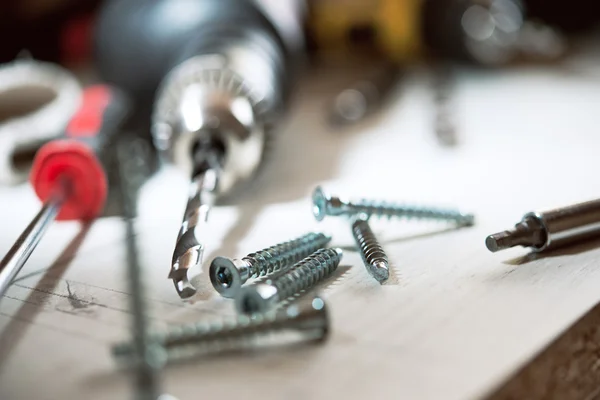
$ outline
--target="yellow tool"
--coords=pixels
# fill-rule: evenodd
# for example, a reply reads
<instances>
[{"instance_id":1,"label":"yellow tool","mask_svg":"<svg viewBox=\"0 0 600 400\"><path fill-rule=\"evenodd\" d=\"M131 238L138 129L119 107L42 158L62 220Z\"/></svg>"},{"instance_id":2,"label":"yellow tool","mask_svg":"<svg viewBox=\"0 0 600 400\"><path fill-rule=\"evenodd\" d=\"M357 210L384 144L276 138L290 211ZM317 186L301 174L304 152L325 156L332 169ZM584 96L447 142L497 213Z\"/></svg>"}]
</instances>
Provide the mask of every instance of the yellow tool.
<instances>
[{"instance_id":1,"label":"yellow tool","mask_svg":"<svg viewBox=\"0 0 600 400\"><path fill-rule=\"evenodd\" d=\"M419 55L421 47L421 11L422 0L311 0L309 10L310 15L309 19L308 30L318 49L325 51L333 50L347 52L356 50L357 42L364 44L364 37L368 37L368 45L372 45L377 52L395 61L404 61L412 59Z\"/></svg>"}]
</instances>

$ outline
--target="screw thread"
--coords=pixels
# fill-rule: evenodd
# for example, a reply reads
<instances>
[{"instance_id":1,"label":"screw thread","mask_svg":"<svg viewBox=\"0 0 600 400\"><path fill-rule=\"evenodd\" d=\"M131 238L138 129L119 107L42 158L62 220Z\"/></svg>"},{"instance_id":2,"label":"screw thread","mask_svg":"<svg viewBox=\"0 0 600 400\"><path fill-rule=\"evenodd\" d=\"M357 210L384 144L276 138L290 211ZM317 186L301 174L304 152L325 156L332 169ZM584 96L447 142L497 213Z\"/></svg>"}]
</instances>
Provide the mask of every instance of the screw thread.
<instances>
[{"instance_id":1,"label":"screw thread","mask_svg":"<svg viewBox=\"0 0 600 400\"><path fill-rule=\"evenodd\" d=\"M323 300L316 296L311 303L314 308L307 310L299 310L292 305L286 312L257 314L252 317L240 316L233 320L226 320L210 323L201 322L185 324L170 328L167 332L153 334L152 339L155 343L159 343L168 351L168 358L177 358L178 354L174 350L180 348L184 350L191 345L196 346L198 350L217 351L238 347L246 343L251 344L254 339L283 330L294 329L302 331L315 331L315 339L323 338L327 334L328 324L328 319ZM131 342L121 342L112 347L113 355L117 357L128 357L132 355L135 349Z\"/></svg>"},{"instance_id":2,"label":"screw thread","mask_svg":"<svg viewBox=\"0 0 600 400\"><path fill-rule=\"evenodd\" d=\"M320 281L330 276L337 268L342 257L342 253L340 249L320 249L302 260L296 264L288 271L273 278L270 284L276 288L279 300L283 300L299 292L310 288Z\"/></svg>"},{"instance_id":3,"label":"screw thread","mask_svg":"<svg viewBox=\"0 0 600 400\"><path fill-rule=\"evenodd\" d=\"M247 262L250 267L250 277L254 278L269 274L296 263L300 261L314 252L326 246L331 238L321 233L309 233L298 238L277 244L246 256L242 260Z\"/></svg>"},{"instance_id":4,"label":"screw thread","mask_svg":"<svg viewBox=\"0 0 600 400\"><path fill-rule=\"evenodd\" d=\"M428 219L453 221L460 225L472 225L474 222L474 216L471 214L465 214L456 210L438 209L434 208L385 202L381 201L375 201L363 199L355 202L349 202L348 206L355 214L364 213L370 216L375 216L381 218L386 217L390 219L394 217L398 218L417 219Z\"/></svg>"},{"instance_id":5,"label":"screw thread","mask_svg":"<svg viewBox=\"0 0 600 400\"><path fill-rule=\"evenodd\" d=\"M352 224L352 233L359 247L361 256L370 273L379 281L383 281L387 280L389 275L388 266L388 257L373 233L367 220L359 216Z\"/></svg>"}]
</instances>

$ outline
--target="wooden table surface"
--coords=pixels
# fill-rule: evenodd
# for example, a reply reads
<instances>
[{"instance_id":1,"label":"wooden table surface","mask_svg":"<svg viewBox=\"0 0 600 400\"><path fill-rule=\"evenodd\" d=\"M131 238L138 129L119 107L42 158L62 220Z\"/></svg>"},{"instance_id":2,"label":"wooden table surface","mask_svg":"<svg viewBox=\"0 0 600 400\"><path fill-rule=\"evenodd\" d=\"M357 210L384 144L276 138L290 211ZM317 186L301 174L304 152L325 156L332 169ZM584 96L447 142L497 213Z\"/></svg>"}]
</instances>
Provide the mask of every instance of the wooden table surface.
<instances>
[{"instance_id":1,"label":"wooden table surface","mask_svg":"<svg viewBox=\"0 0 600 400\"><path fill-rule=\"evenodd\" d=\"M166 368L163 377L166 390L180 399L200 398L291 399L311 398L444 399L515 398L537 398L498 392L502 385L600 301L600 240L534 257L521 248L492 254L483 246L486 235L511 227L527 211L598 198L600 83L578 69L521 67L497 72L458 71L453 99L460 144L453 149L439 146L433 132L431 76L422 69L410 70L384 111L358 126L334 132L324 125L324 105L342 79L324 71L305 81L262 179L233 205L218 206L211 215L207 262L217 255L239 256L315 229L333 233L333 244L347 249L336 277L322 286L331 311L331 338L322 345L298 345L207 357ZM128 337L129 318L125 274L124 226L117 217L100 219L81 235L78 223L55 223L0 304L0 396L3 400L72 398L115 399L129 396L131 376L116 366L109 353L111 343ZM193 303L181 303L166 276L185 200L186 179L167 167L151 179L141 191L137 229L153 323L157 329L176 322L210 320L233 314L232 302L218 297L203 272L194 280L201 290ZM477 214L477 224L471 228L453 230L442 223L378 221L372 225L388 253L394 270L388 283L380 287L366 272L355 250L347 221L333 218L318 224L310 214L310 193L318 183L335 194L454 207ZM39 207L29 187L0 190L0 251L4 252Z\"/></svg>"}]
</instances>

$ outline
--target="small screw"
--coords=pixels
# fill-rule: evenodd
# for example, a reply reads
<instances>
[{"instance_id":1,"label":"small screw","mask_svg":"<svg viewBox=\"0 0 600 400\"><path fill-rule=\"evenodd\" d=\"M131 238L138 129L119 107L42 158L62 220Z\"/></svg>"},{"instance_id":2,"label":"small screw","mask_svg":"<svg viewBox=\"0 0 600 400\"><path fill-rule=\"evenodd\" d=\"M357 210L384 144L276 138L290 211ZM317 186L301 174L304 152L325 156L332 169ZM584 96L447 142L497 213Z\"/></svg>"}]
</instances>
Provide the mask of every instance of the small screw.
<instances>
[{"instance_id":1,"label":"small screw","mask_svg":"<svg viewBox=\"0 0 600 400\"><path fill-rule=\"evenodd\" d=\"M277 303L313 286L318 282L328 277L337 269L343 254L341 248L321 249L294 265L291 269L279 272L264 282L242 288L235 299L238 312L246 314L263 313L274 307Z\"/></svg>"},{"instance_id":2,"label":"small screw","mask_svg":"<svg viewBox=\"0 0 600 400\"><path fill-rule=\"evenodd\" d=\"M339 216L344 215L349 216L363 213L368 216L387 217L426 219L454 221L460 226L470 226L474 224L474 215L462 213L456 210L446 210L412 206L407 206L382 202L366 200L362 200L355 202L344 200L338 197L328 195L323 191L321 187L317 187L313 193L312 199L313 203L313 214L318 221L322 220L327 216Z\"/></svg>"},{"instance_id":3,"label":"small screw","mask_svg":"<svg viewBox=\"0 0 600 400\"><path fill-rule=\"evenodd\" d=\"M284 311L277 313L258 314L250 318L246 316L239 316L236 321L210 324L203 323L187 324L172 328L167 332L153 335L153 339L167 349L170 360L185 356L189 346L196 346L198 350L213 351L232 349L242 347L246 344L251 344L251 339L273 332L287 330L294 330L302 333L304 338L308 340L323 341L327 337L329 329L329 320L327 308L324 300L318 296L314 296L308 301L304 301L297 305L293 304ZM135 351L134 345L129 342L118 343L113 348L113 356L118 357L130 357Z\"/></svg>"},{"instance_id":4,"label":"small screw","mask_svg":"<svg viewBox=\"0 0 600 400\"><path fill-rule=\"evenodd\" d=\"M325 247L331 238L321 233L309 233L298 238L278 244L248 255L240 260L236 258L232 260L224 257L217 257L212 261L209 272L210 279L214 288L224 297L233 298L248 279L263 276L289 267L321 248Z\"/></svg>"},{"instance_id":5,"label":"small screw","mask_svg":"<svg viewBox=\"0 0 600 400\"><path fill-rule=\"evenodd\" d=\"M384 282L388 280L389 276L389 268L387 255L377 240L370 227L368 221L368 216L361 214L355 218L352 224L352 232L360 251L364 263L369 273L379 282Z\"/></svg>"}]
</instances>

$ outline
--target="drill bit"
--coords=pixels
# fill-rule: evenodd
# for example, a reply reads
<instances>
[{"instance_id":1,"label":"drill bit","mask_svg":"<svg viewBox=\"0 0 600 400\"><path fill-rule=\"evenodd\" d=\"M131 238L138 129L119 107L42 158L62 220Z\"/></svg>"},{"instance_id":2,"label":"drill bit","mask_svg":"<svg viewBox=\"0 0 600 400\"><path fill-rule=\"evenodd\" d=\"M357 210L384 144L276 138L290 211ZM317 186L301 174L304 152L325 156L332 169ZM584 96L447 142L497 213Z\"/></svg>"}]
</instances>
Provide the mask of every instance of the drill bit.
<instances>
[{"instance_id":1,"label":"drill bit","mask_svg":"<svg viewBox=\"0 0 600 400\"><path fill-rule=\"evenodd\" d=\"M176 290L181 298L189 298L195 294L196 290L189 281L188 270L201 265L205 248L201 236L202 230L207 224L209 213L215 202L215 192L217 185L217 170L209 169L195 177L191 184L190 193L181 227L174 250L171 270L169 276L173 281Z\"/></svg>"},{"instance_id":2,"label":"drill bit","mask_svg":"<svg viewBox=\"0 0 600 400\"><path fill-rule=\"evenodd\" d=\"M223 161L221 153L217 144L208 137L198 143L194 156L194 160L197 167L192 179L187 203L183 219L174 250L169 278L173 281L176 291L182 299L189 298L195 294L196 290L189 280L188 272L192 269L199 269L201 265L205 248L202 236L206 229L209 213L215 203L219 186L220 167Z\"/></svg>"}]
</instances>

